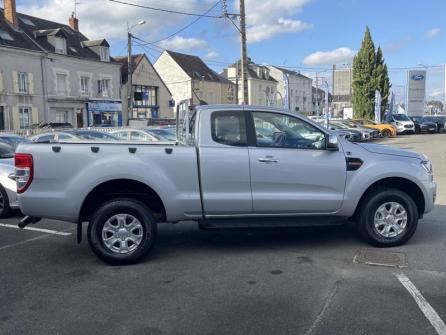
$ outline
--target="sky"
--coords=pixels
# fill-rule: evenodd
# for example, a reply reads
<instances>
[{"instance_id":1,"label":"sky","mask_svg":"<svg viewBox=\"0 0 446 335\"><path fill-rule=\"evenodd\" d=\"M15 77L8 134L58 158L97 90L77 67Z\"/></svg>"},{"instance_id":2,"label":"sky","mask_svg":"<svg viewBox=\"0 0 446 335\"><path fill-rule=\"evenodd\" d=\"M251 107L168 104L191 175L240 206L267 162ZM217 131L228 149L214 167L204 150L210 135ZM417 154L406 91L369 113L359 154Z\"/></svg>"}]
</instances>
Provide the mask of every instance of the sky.
<instances>
[{"instance_id":1,"label":"sky","mask_svg":"<svg viewBox=\"0 0 446 335\"><path fill-rule=\"evenodd\" d=\"M255 63L290 67L313 78L317 72L331 81L329 68L334 64L343 67L351 66L352 59L360 46L366 25L370 27L375 46L382 46L394 91L401 100L404 94L408 69L427 67L428 99L444 99L444 66L446 62L446 0L409 1L405 0L246 0L248 39L248 54ZM203 17L186 29L170 38L166 38L193 22L197 17L157 11L134 7L106 0L16 0L20 12L64 23L68 22L68 18L74 10L75 1L79 2L77 6L77 16L80 21L80 30L90 39L106 37L112 47L111 54L117 56L126 54L126 40L127 24L132 25L142 20L147 21L144 25L135 27L132 32L137 38L156 45L134 42L134 53L146 53L152 61L156 60L164 49L196 55L204 59L216 72L240 58L239 32L228 19ZM209 10L208 15L221 16L224 1L210 0L121 0L129 3L177 11L203 14ZM238 13L238 0L227 0L227 12Z\"/></svg>"}]
</instances>

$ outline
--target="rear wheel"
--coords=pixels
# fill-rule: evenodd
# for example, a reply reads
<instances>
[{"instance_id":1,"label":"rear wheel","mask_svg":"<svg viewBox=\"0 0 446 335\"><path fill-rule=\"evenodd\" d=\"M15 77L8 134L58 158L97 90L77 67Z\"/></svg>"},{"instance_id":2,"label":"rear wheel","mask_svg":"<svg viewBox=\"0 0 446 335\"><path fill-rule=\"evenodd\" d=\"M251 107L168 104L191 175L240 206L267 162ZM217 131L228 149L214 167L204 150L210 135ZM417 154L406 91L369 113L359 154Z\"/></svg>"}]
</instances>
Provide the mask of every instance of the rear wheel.
<instances>
[{"instance_id":1,"label":"rear wheel","mask_svg":"<svg viewBox=\"0 0 446 335\"><path fill-rule=\"evenodd\" d=\"M386 137L390 137L391 135L391 134L390 130L386 129L385 128L382 132L382 136L388 138Z\"/></svg>"},{"instance_id":2,"label":"rear wheel","mask_svg":"<svg viewBox=\"0 0 446 335\"><path fill-rule=\"evenodd\" d=\"M382 247L389 247L401 245L408 241L412 237L416 230L419 216L417 207L412 198L402 191L395 189L380 188L371 193L363 200L357 216L357 225L360 233L367 242L375 246Z\"/></svg>"},{"instance_id":3,"label":"rear wheel","mask_svg":"<svg viewBox=\"0 0 446 335\"><path fill-rule=\"evenodd\" d=\"M9 199L7 194L4 188L0 184L0 218L1 218L9 217L11 214L11 209L9 203Z\"/></svg>"},{"instance_id":4,"label":"rear wheel","mask_svg":"<svg viewBox=\"0 0 446 335\"><path fill-rule=\"evenodd\" d=\"M151 211L141 202L131 199L116 199L103 204L96 212L90 221L88 228L88 240L91 248L96 255L102 260L110 264L122 265L135 263L147 256L154 244L157 234L157 225Z\"/></svg>"}]
</instances>

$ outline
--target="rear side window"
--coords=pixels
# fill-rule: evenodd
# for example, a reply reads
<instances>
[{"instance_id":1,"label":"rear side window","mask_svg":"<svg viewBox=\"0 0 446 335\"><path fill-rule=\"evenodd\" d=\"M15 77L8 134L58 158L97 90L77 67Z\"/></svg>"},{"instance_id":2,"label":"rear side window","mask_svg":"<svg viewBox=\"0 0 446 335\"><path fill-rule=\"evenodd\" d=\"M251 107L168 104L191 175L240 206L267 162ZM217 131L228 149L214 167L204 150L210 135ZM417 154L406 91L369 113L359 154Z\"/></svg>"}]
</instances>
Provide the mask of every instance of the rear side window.
<instances>
[{"instance_id":1,"label":"rear side window","mask_svg":"<svg viewBox=\"0 0 446 335\"><path fill-rule=\"evenodd\" d=\"M226 145L235 146L247 146L246 124L245 119L245 113L240 111L219 111L213 113L211 117L212 137L213 141Z\"/></svg>"}]
</instances>

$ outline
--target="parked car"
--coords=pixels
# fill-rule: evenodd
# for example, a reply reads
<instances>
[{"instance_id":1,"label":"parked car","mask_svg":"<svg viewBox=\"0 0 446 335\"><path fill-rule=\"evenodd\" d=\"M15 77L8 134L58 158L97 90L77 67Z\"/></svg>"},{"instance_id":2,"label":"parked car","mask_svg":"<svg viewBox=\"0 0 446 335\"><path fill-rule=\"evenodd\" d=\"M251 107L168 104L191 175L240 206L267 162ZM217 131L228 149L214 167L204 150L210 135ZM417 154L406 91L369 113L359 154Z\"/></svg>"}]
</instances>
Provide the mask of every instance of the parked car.
<instances>
[{"instance_id":1,"label":"parked car","mask_svg":"<svg viewBox=\"0 0 446 335\"><path fill-rule=\"evenodd\" d=\"M362 134L359 130L351 129L343 125L336 122L331 121L329 124L329 129L338 135L352 142L357 142L362 141Z\"/></svg>"},{"instance_id":2,"label":"parked car","mask_svg":"<svg viewBox=\"0 0 446 335\"><path fill-rule=\"evenodd\" d=\"M145 130L147 131L147 132L158 138L162 141L176 141L176 134L174 134L170 131L168 129L162 128L149 128Z\"/></svg>"},{"instance_id":3,"label":"parked car","mask_svg":"<svg viewBox=\"0 0 446 335\"><path fill-rule=\"evenodd\" d=\"M445 116L442 116L439 115L435 116L425 116L426 120L430 121L435 123L437 127L436 131L439 133L441 133L445 131L445 124L446 120Z\"/></svg>"},{"instance_id":4,"label":"parked car","mask_svg":"<svg viewBox=\"0 0 446 335\"><path fill-rule=\"evenodd\" d=\"M370 128L366 128L359 125L350 120L342 120L338 121L335 121L343 125L349 129L354 129L360 131L362 135L363 140L366 141L382 137L381 133L378 130Z\"/></svg>"},{"instance_id":5,"label":"parked car","mask_svg":"<svg viewBox=\"0 0 446 335\"><path fill-rule=\"evenodd\" d=\"M433 133L437 132L437 124L434 122L430 121L425 117L417 116L410 117L411 122L412 120L415 126L415 133L419 134L422 133Z\"/></svg>"},{"instance_id":6,"label":"parked car","mask_svg":"<svg viewBox=\"0 0 446 335\"><path fill-rule=\"evenodd\" d=\"M405 114L392 114L390 117L390 124L394 126L397 130L397 134L414 134L415 132L415 125L413 121Z\"/></svg>"},{"instance_id":7,"label":"parked car","mask_svg":"<svg viewBox=\"0 0 446 335\"><path fill-rule=\"evenodd\" d=\"M341 224L351 217L363 237L374 246L387 247L402 245L414 235L420 218L433 209L437 187L433 178L432 165L426 156L406 150L365 143L351 143L336 136L330 131L302 116L287 111L267 107L227 105L210 105L179 112L179 144L156 142L150 145L141 142L96 144L102 154L93 154L89 145L59 143L56 150L51 150L53 144L20 144L15 161L20 208L26 216L19 227L36 222L40 218L49 218L78 224L78 239L82 239L82 223L89 222L87 235L90 246L96 255L104 261L115 264L127 264L139 261L150 252L156 240L158 223L165 222L175 223L194 220L204 229L229 228L280 227ZM257 135L258 128L272 130L270 135L263 134L260 141Z\"/></svg>"},{"instance_id":8,"label":"parked car","mask_svg":"<svg viewBox=\"0 0 446 335\"><path fill-rule=\"evenodd\" d=\"M140 129L124 128L126 129L122 129L111 131L110 134L116 137L120 140L125 141L150 142L157 142L162 141L161 138L148 131L147 129Z\"/></svg>"},{"instance_id":9,"label":"parked car","mask_svg":"<svg viewBox=\"0 0 446 335\"><path fill-rule=\"evenodd\" d=\"M0 142L3 142L11 146L15 149L20 143L28 143L31 141L30 140L22 136L17 135L13 134L0 134Z\"/></svg>"},{"instance_id":10,"label":"parked car","mask_svg":"<svg viewBox=\"0 0 446 335\"><path fill-rule=\"evenodd\" d=\"M354 120L350 121L353 122L360 126L367 128L378 130L381 133L382 137L387 137L396 136L397 132L396 128L392 125L383 123L379 124L373 121L362 119L356 119L358 120Z\"/></svg>"},{"instance_id":11,"label":"parked car","mask_svg":"<svg viewBox=\"0 0 446 335\"><path fill-rule=\"evenodd\" d=\"M66 130L64 131L55 131L39 134L31 137L30 140L33 142L46 142L68 140L93 140L114 141L118 141L118 138L105 132L96 131L90 130Z\"/></svg>"},{"instance_id":12,"label":"parked car","mask_svg":"<svg viewBox=\"0 0 446 335\"><path fill-rule=\"evenodd\" d=\"M36 128L41 129L43 128L48 129L61 129L73 128L73 126L71 123L65 122L42 122L40 123L35 125L34 124L32 128Z\"/></svg>"},{"instance_id":13,"label":"parked car","mask_svg":"<svg viewBox=\"0 0 446 335\"><path fill-rule=\"evenodd\" d=\"M14 147L5 143L0 143L0 218L9 217L12 209L18 209L19 207L17 200L16 186L16 182L14 178L14 171L15 173L14 164Z\"/></svg>"}]
</instances>

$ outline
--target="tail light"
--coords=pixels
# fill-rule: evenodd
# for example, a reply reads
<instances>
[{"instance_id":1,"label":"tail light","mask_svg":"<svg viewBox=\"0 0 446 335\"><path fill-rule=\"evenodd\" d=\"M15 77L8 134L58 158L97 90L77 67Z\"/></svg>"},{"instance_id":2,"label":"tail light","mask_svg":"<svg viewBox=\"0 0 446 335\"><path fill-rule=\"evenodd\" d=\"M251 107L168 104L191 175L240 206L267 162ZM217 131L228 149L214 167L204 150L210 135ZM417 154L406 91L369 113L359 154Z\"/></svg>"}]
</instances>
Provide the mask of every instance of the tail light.
<instances>
[{"instance_id":1,"label":"tail light","mask_svg":"<svg viewBox=\"0 0 446 335\"><path fill-rule=\"evenodd\" d=\"M15 167L15 175L17 187L17 193L21 194L25 192L28 188L32 182L33 178L33 158L31 154L16 153L14 157Z\"/></svg>"}]
</instances>

